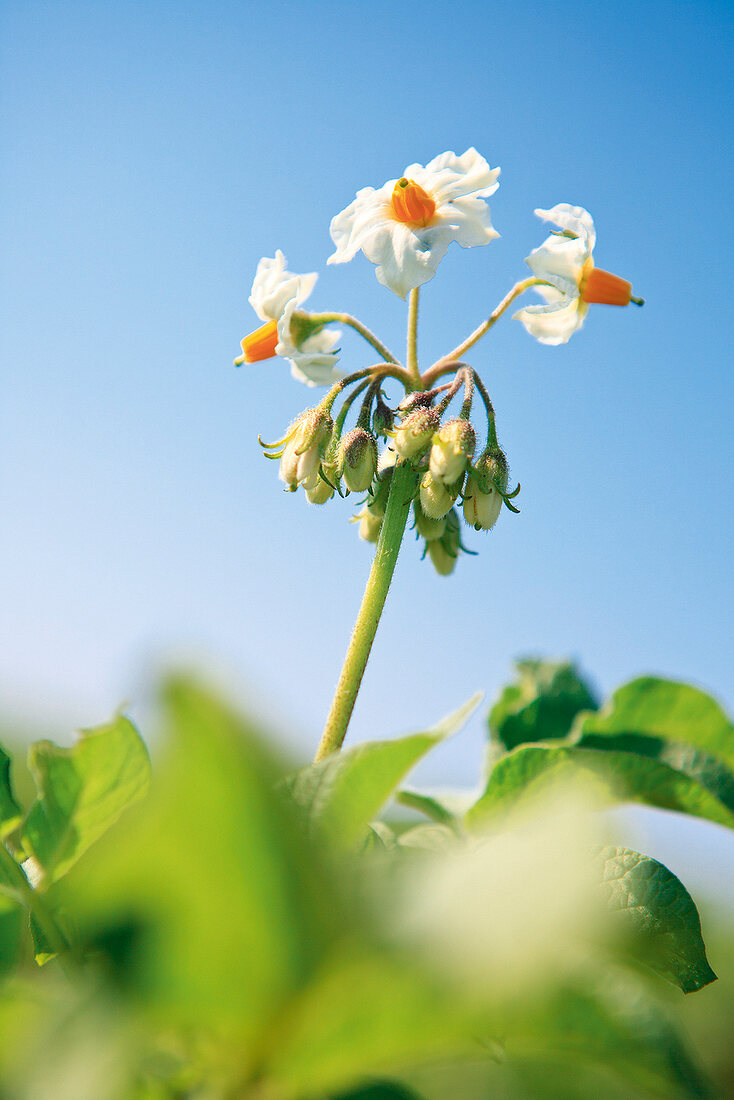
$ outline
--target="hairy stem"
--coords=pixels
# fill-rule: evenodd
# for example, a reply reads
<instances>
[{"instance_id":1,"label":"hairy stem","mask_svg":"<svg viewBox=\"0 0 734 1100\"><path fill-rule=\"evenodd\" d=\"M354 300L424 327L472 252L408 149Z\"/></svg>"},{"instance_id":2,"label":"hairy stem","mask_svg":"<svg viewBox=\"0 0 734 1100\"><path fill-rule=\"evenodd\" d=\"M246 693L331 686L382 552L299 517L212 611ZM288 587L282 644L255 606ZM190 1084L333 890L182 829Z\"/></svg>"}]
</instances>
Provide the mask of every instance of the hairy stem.
<instances>
[{"instance_id":1,"label":"hairy stem","mask_svg":"<svg viewBox=\"0 0 734 1100\"><path fill-rule=\"evenodd\" d=\"M380 341L376 335L354 316L346 313L327 312L325 313L309 313L309 319L314 322L324 324L335 322L348 325L364 338L386 362L399 364L397 357Z\"/></svg>"},{"instance_id":2,"label":"hairy stem","mask_svg":"<svg viewBox=\"0 0 734 1100\"><path fill-rule=\"evenodd\" d=\"M547 281L534 277L530 277L516 283L495 309L487 320L483 322L461 343L455 348L436 362L423 376L424 385L428 387L451 368L454 361L458 360L486 334L515 300L519 296L532 286L541 285L549 285Z\"/></svg>"},{"instance_id":3,"label":"hairy stem","mask_svg":"<svg viewBox=\"0 0 734 1100\"><path fill-rule=\"evenodd\" d=\"M422 390L424 387L418 367L417 354L417 332L419 297L419 288L415 287L410 291L409 298L406 369L415 389Z\"/></svg>"},{"instance_id":4,"label":"hairy stem","mask_svg":"<svg viewBox=\"0 0 734 1100\"><path fill-rule=\"evenodd\" d=\"M415 490L417 474L411 465L399 463L394 470L384 517L374 559L330 710L315 758L316 762L339 750L343 743L392 579L409 513L409 504Z\"/></svg>"}]
</instances>

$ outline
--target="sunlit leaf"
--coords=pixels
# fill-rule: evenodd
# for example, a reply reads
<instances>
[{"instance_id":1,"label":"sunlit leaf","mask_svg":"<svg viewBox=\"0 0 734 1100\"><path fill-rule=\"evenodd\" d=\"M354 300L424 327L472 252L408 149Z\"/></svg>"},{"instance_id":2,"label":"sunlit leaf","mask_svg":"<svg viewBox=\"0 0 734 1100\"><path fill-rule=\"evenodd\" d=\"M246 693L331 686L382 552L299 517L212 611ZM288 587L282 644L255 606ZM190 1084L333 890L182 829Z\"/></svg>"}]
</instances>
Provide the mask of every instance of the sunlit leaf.
<instances>
[{"instance_id":1,"label":"sunlit leaf","mask_svg":"<svg viewBox=\"0 0 734 1100\"><path fill-rule=\"evenodd\" d=\"M689 775L664 761L665 752L661 749L660 759L634 752L607 750L566 745L525 745L500 758L494 766L485 793L468 812L465 823L473 828L480 827L496 813L504 810L520 798L533 795L543 785L561 779L591 778L600 797L607 797L610 802L635 802L689 814L734 828L734 801L731 775L721 764L709 761L708 766L693 766ZM682 765L686 762L679 756L676 761Z\"/></svg>"},{"instance_id":2,"label":"sunlit leaf","mask_svg":"<svg viewBox=\"0 0 734 1100\"><path fill-rule=\"evenodd\" d=\"M9 898L0 894L0 979L13 972L18 958L23 921L23 910Z\"/></svg>"},{"instance_id":3,"label":"sunlit leaf","mask_svg":"<svg viewBox=\"0 0 734 1100\"><path fill-rule=\"evenodd\" d=\"M600 855L603 871L603 884L610 908L622 920L641 961L687 993L695 991L717 979L706 958L697 909L687 890L671 871L655 860L625 848L605 847Z\"/></svg>"},{"instance_id":4,"label":"sunlit leaf","mask_svg":"<svg viewBox=\"0 0 734 1100\"><path fill-rule=\"evenodd\" d=\"M716 756L734 768L734 726L718 702L704 692L690 685L652 677L642 677L627 684L616 691L601 711L584 717L577 732L583 736L594 734L599 736L640 734L694 745L712 756Z\"/></svg>"},{"instance_id":5,"label":"sunlit leaf","mask_svg":"<svg viewBox=\"0 0 734 1100\"><path fill-rule=\"evenodd\" d=\"M437 743L461 728L481 701L481 694L477 694L459 709L430 730L394 740L363 743L301 769L289 777L286 784L292 796L336 843L348 845L354 842L368 823L391 796L409 770Z\"/></svg>"},{"instance_id":6,"label":"sunlit leaf","mask_svg":"<svg viewBox=\"0 0 734 1100\"><path fill-rule=\"evenodd\" d=\"M20 820L21 814L13 795L10 780L10 758L0 746L0 839L14 829Z\"/></svg>"},{"instance_id":7,"label":"sunlit leaf","mask_svg":"<svg viewBox=\"0 0 734 1100\"><path fill-rule=\"evenodd\" d=\"M45 881L50 882L62 876L80 857L119 817L122 812L146 793L149 784L150 766L147 750L136 729L128 719L119 716L110 724L83 732L78 742L71 748L61 748L48 741L40 741L30 747L29 766L38 788L38 797L27 813L22 829L23 844L34 856L42 868Z\"/></svg>"}]
</instances>

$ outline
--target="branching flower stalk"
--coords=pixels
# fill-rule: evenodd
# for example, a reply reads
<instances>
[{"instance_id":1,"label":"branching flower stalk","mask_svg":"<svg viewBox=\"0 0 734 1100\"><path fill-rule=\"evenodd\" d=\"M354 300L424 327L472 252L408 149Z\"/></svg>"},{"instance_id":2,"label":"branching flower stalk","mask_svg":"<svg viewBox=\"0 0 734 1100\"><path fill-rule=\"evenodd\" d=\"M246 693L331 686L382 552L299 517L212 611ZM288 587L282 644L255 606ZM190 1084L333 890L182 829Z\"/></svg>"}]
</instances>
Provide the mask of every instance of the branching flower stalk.
<instances>
[{"instance_id":1,"label":"branching flower stalk","mask_svg":"<svg viewBox=\"0 0 734 1100\"><path fill-rule=\"evenodd\" d=\"M563 344L582 326L590 304L641 305L629 282L595 267L592 253L596 238L592 217L582 208L563 204L535 213L558 227L527 259L533 275L516 282L487 318L449 352L421 374L417 354L419 287L433 277L452 240L466 248L490 243L497 235L491 223L487 198L497 190L499 172L472 148L459 157L449 151L424 166L416 164L378 189L366 188L330 223L336 249L328 263L349 262L360 250L375 264L378 281L408 302L406 353L404 366L372 330L348 312L307 312L301 307L316 285L316 274L294 275L286 270L284 253L260 261L249 300L263 324L241 341L242 353L234 364L253 363L278 355L290 361L293 376L309 385L331 385L323 401L299 415L280 440L264 447L267 457L280 459L280 476L291 493L303 486L309 503L323 505L336 494L367 493L357 519L361 538L376 543L375 555L317 755L317 761L341 749L383 610L411 510L424 553L440 576L451 574L461 553L473 553L462 544L459 503L467 525L478 531L494 528L504 505L513 512L520 485L510 491L508 461L498 441L494 406L479 373L464 357L527 290L536 289L544 303L524 306L514 315L541 344ZM335 322L348 326L382 358L380 363L339 377L339 332L328 327ZM470 420L476 390L487 416L486 446L476 458L476 431ZM393 380L404 390L395 408L387 404L382 387ZM462 387L463 399L458 416L443 420ZM354 427L346 431L354 401L364 394ZM330 414L339 395L346 395L335 422ZM379 439L387 442L380 456Z\"/></svg>"}]
</instances>

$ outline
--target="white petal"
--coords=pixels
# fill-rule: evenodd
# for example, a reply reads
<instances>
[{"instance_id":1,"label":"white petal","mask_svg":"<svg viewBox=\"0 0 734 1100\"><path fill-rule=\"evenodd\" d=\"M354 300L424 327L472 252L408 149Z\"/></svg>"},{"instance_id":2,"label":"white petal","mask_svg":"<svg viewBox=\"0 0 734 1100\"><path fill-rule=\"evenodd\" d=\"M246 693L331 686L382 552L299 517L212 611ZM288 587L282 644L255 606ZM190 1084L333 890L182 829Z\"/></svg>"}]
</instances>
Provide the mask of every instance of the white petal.
<instances>
[{"instance_id":1,"label":"white petal","mask_svg":"<svg viewBox=\"0 0 734 1100\"><path fill-rule=\"evenodd\" d=\"M580 238L568 238L552 234L540 247L536 249L526 258L526 262L538 278L549 279L559 278L570 281L578 286L584 265L591 253L586 241Z\"/></svg>"},{"instance_id":2,"label":"white petal","mask_svg":"<svg viewBox=\"0 0 734 1100\"><path fill-rule=\"evenodd\" d=\"M337 249L328 259L328 263L348 262L355 256L371 233L384 224L394 222L389 214L392 191L397 180L391 180L378 191L371 187L361 189L352 203L332 219L330 233Z\"/></svg>"},{"instance_id":3,"label":"white petal","mask_svg":"<svg viewBox=\"0 0 734 1100\"><path fill-rule=\"evenodd\" d=\"M421 172L426 178L431 180L430 192L434 197L445 201L473 194L482 197L487 197L495 192L499 186L498 179L501 169L491 169L487 161L472 146L459 158L452 152L447 152L434 158ZM411 177L411 170L406 170L406 175L425 186L417 174ZM419 165L410 168L420 169Z\"/></svg>"},{"instance_id":4,"label":"white petal","mask_svg":"<svg viewBox=\"0 0 734 1100\"><path fill-rule=\"evenodd\" d=\"M536 209L535 214L542 219L553 223L563 230L573 234L587 242L590 253L593 249L596 241L595 227L591 215L583 207L562 203L548 210Z\"/></svg>"},{"instance_id":5,"label":"white petal","mask_svg":"<svg viewBox=\"0 0 734 1100\"><path fill-rule=\"evenodd\" d=\"M582 325L589 307L577 296L563 295L559 301L544 305L528 306L516 312L512 317L521 321L528 332L544 344L555 345L566 343Z\"/></svg>"},{"instance_id":6,"label":"white petal","mask_svg":"<svg viewBox=\"0 0 734 1100\"><path fill-rule=\"evenodd\" d=\"M292 376L309 385L325 385L343 376L343 372L335 369L339 356L333 350L342 335L339 330L327 328L312 334L298 346L293 344L290 331L291 317L298 303L296 299L292 299L287 305L278 324L279 341L275 350L278 355L290 361Z\"/></svg>"},{"instance_id":7,"label":"white petal","mask_svg":"<svg viewBox=\"0 0 734 1100\"><path fill-rule=\"evenodd\" d=\"M285 257L281 250L277 250L275 258L262 258L258 265L249 301L259 318L264 321L280 319L287 303L292 299L296 299L299 304L305 300L311 292L317 279L316 273L301 276L292 274L285 269Z\"/></svg>"},{"instance_id":8,"label":"white petal","mask_svg":"<svg viewBox=\"0 0 734 1100\"><path fill-rule=\"evenodd\" d=\"M454 233L450 227L437 226L415 231L405 224L395 221L389 228L383 227L365 242L364 251L367 258L377 265L376 274L378 281L403 298L412 289L426 282L432 278L452 239Z\"/></svg>"}]
</instances>

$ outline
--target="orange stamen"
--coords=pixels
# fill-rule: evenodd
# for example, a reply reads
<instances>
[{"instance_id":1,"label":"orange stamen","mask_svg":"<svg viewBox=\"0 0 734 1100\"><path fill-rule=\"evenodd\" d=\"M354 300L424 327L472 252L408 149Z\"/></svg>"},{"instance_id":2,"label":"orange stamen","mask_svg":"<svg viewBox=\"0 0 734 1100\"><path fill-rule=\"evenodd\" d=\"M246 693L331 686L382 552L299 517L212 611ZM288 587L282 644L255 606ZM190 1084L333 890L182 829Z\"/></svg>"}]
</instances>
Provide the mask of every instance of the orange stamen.
<instances>
[{"instance_id":1,"label":"orange stamen","mask_svg":"<svg viewBox=\"0 0 734 1100\"><path fill-rule=\"evenodd\" d=\"M584 272L580 285L580 297L585 302L624 306L630 303L631 297L631 283L602 269L594 267Z\"/></svg>"},{"instance_id":2,"label":"orange stamen","mask_svg":"<svg viewBox=\"0 0 734 1100\"><path fill-rule=\"evenodd\" d=\"M270 320L240 341L245 362L252 363L270 358L275 356L278 339L277 322Z\"/></svg>"},{"instance_id":3,"label":"orange stamen","mask_svg":"<svg viewBox=\"0 0 734 1100\"><path fill-rule=\"evenodd\" d=\"M413 227L425 227L435 215L436 204L432 197L422 186L406 177L401 177L397 182L394 188L391 202L394 216L397 220Z\"/></svg>"}]
</instances>

